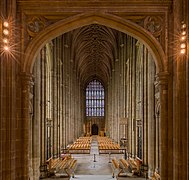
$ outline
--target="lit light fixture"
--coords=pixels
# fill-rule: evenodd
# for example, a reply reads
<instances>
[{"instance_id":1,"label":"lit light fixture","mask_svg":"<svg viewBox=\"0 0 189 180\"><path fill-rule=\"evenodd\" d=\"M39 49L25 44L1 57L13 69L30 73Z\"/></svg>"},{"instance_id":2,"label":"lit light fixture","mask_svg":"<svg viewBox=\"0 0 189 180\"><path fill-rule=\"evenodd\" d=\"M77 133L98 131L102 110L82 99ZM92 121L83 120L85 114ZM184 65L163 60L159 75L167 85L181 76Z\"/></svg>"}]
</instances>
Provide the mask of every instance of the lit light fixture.
<instances>
[{"instance_id":1,"label":"lit light fixture","mask_svg":"<svg viewBox=\"0 0 189 180\"><path fill-rule=\"evenodd\" d=\"M187 36L181 36L181 41L185 41L186 37Z\"/></svg>"},{"instance_id":2,"label":"lit light fixture","mask_svg":"<svg viewBox=\"0 0 189 180\"><path fill-rule=\"evenodd\" d=\"M7 52L10 51L9 35L9 30L10 26L9 28L9 23L6 19L3 23L3 29L2 30L3 36L2 40L3 44L3 50Z\"/></svg>"},{"instance_id":3,"label":"lit light fixture","mask_svg":"<svg viewBox=\"0 0 189 180\"><path fill-rule=\"evenodd\" d=\"M4 29L3 32L4 35L8 35L9 33L8 29Z\"/></svg>"},{"instance_id":4,"label":"lit light fixture","mask_svg":"<svg viewBox=\"0 0 189 180\"><path fill-rule=\"evenodd\" d=\"M186 52L186 50L185 49L181 49L180 52L181 54L185 54Z\"/></svg>"},{"instance_id":5,"label":"lit light fixture","mask_svg":"<svg viewBox=\"0 0 189 180\"><path fill-rule=\"evenodd\" d=\"M186 48L186 44L184 43L182 43L180 47L183 49Z\"/></svg>"},{"instance_id":6,"label":"lit light fixture","mask_svg":"<svg viewBox=\"0 0 189 180\"><path fill-rule=\"evenodd\" d=\"M186 25L183 21L181 25L181 30L180 45L180 54L184 55L186 52Z\"/></svg>"},{"instance_id":7,"label":"lit light fixture","mask_svg":"<svg viewBox=\"0 0 189 180\"><path fill-rule=\"evenodd\" d=\"M3 41L6 45L8 43L8 39L6 38L4 38Z\"/></svg>"},{"instance_id":8,"label":"lit light fixture","mask_svg":"<svg viewBox=\"0 0 189 180\"><path fill-rule=\"evenodd\" d=\"M181 27L183 29L187 28L186 27L186 24L184 22Z\"/></svg>"},{"instance_id":9,"label":"lit light fixture","mask_svg":"<svg viewBox=\"0 0 189 180\"><path fill-rule=\"evenodd\" d=\"M4 27L8 27L9 25L9 24L6 20L3 24Z\"/></svg>"},{"instance_id":10,"label":"lit light fixture","mask_svg":"<svg viewBox=\"0 0 189 180\"><path fill-rule=\"evenodd\" d=\"M9 47L8 46L4 46L4 49L5 51L9 51Z\"/></svg>"},{"instance_id":11,"label":"lit light fixture","mask_svg":"<svg viewBox=\"0 0 189 180\"><path fill-rule=\"evenodd\" d=\"M186 35L186 31L184 31L183 30L182 35Z\"/></svg>"}]
</instances>

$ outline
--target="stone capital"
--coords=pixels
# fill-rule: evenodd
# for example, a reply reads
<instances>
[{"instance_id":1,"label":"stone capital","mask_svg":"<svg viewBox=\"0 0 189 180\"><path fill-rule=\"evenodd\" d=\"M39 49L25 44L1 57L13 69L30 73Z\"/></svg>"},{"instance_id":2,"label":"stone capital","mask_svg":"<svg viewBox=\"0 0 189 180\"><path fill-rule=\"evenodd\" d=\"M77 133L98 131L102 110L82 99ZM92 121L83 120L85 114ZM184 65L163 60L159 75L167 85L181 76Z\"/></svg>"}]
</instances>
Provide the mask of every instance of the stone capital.
<instances>
[{"instance_id":1,"label":"stone capital","mask_svg":"<svg viewBox=\"0 0 189 180\"><path fill-rule=\"evenodd\" d=\"M160 73L156 74L155 79L155 84L154 82L156 88L157 87L164 87L162 86L166 87L167 90L168 81L169 73L167 72L158 72Z\"/></svg>"},{"instance_id":2,"label":"stone capital","mask_svg":"<svg viewBox=\"0 0 189 180\"><path fill-rule=\"evenodd\" d=\"M31 87L34 85L34 80L33 82L34 79L32 78L34 78L32 74L27 73L23 72L24 73L20 73L20 77L22 85L22 89L23 91L21 92L27 92L28 91L29 92Z\"/></svg>"}]
</instances>

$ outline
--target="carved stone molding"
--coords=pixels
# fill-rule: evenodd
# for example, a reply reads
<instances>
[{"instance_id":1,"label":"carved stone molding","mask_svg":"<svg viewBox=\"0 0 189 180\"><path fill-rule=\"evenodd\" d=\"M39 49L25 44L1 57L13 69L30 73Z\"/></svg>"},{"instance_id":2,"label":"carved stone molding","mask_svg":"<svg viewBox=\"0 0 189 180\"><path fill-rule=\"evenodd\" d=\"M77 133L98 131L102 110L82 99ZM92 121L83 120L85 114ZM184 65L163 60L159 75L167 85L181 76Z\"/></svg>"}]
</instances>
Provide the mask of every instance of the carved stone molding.
<instances>
[{"instance_id":1,"label":"carved stone molding","mask_svg":"<svg viewBox=\"0 0 189 180\"><path fill-rule=\"evenodd\" d=\"M27 31L30 37L34 37L35 36L47 26L47 20L44 18L40 16L35 16L30 18L29 17L27 24Z\"/></svg>"},{"instance_id":2,"label":"carved stone molding","mask_svg":"<svg viewBox=\"0 0 189 180\"><path fill-rule=\"evenodd\" d=\"M165 33L166 21L163 19L167 18L164 16L166 15L153 13L146 15L141 15L140 13L137 15L132 15L125 13L121 12L117 12L115 13L111 13L122 18L130 21L140 26L151 33L159 42L162 46L164 50L165 46L165 37L166 31Z\"/></svg>"},{"instance_id":3,"label":"carved stone molding","mask_svg":"<svg viewBox=\"0 0 189 180\"><path fill-rule=\"evenodd\" d=\"M32 90L34 83L33 79L33 75L32 74L22 73L21 72L20 76L22 84L22 89L23 97L27 99L25 100L28 101L28 102L32 100L33 99L33 95Z\"/></svg>"},{"instance_id":4,"label":"carved stone molding","mask_svg":"<svg viewBox=\"0 0 189 180\"><path fill-rule=\"evenodd\" d=\"M163 26L163 20L158 16L147 16L144 20L144 28L154 35L156 37L160 36L161 33L163 29L162 24Z\"/></svg>"},{"instance_id":5,"label":"carved stone molding","mask_svg":"<svg viewBox=\"0 0 189 180\"><path fill-rule=\"evenodd\" d=\"M168 80L169 74L168 72L161 72L157 74L155 78L156 78L155 85L156 86L163 85L167 85L168 84Z\"/></svg>"}]
</instances>

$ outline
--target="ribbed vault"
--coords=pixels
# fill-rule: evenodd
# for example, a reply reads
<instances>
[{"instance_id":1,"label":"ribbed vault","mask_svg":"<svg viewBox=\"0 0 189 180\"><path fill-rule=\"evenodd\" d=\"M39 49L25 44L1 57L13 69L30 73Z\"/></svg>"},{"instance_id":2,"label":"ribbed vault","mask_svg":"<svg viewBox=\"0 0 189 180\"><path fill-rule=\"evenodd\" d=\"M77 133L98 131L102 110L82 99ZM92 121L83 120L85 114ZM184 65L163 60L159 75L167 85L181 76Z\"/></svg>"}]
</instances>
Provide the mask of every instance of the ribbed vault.
<instances>
[{"instance_id":1,"label":"ribbed vault","mask_svg":"<svg viewBox=\"0 0 189 180\"><path fill-rule=\"evenodd\" d=\"M80 78L84 86L88 81L92 79L97 78L103 82L105 85L108 80L111 74L111 70L113 65L114 60L116 56L116 51L115 50L117 45L116 40L117 31L112 29L105 26L100 25L96 24L92 24L92 25L85 26L72 31L73 39L73 51L72 56L75 63L75 67L78 73L79 78Z\"/></svg>"}]
</instances>

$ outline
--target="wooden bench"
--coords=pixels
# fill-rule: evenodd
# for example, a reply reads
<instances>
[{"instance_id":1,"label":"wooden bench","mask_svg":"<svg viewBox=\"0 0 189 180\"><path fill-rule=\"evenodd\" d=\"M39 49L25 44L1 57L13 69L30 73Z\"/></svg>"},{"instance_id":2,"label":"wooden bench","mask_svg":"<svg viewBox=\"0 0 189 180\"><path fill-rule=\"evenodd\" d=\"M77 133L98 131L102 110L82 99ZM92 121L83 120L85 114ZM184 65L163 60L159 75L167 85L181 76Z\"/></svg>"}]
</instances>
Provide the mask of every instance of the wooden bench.
<instances>
[{"instance_id":1,"label":"wooden bench","mask_svg":"<svg viewBox=\"0 0 189 180\"><path fill-rule=\"evenodd\" d=\"M70 178L72 176L74 179L75 173L75 172L77 165L77 160L72 158L71 158L68 163L68 165L66 169L65 169L67 173L69 176Z\"/></svg>"},{"instance_id":2,"label":"wooden bench","mask_svg":"<svg viewBox=\"0 0 189 180\"><path fill-rule=\"evenodd\" d=\"M141 171L140 169L142 162L143 161L138 158L134 159L135 158L129 158L129 160L128 161L132 170L133 172L134 170L134 174L139 175L140 175Z\"/></svg>"},{"instance_id":3,"label":"wooden bench","mask_svg":"<svg viewBox=\"0 0 189 180\"><path fill-rule=\"evenodd\" d=\"M117 175L120 177L124 177L122 176L126 177L124 176L128 177L129 176L130 177L134 175L134 172L131 168L128 161L124 159L120 159L119 161L120 169L121 169L119 174Z\"/></svg>"},{"instance_id":4,"label":"wooden bench","mask_svg":"<svg viewBox=\"0 0 189 180\"><path fill-rule=\"evenodd\" d=\"M119 163L117 159L115 158L113 158L112 161L111 165L112 169L112 176L114 179L115 175L117 177L120 172Z\"/></svg>"},{"instance_id":5,"label":"wooden bench","mask_svg":"<svg viewBox=\"0 0 189 180\"><path fill-rule=\"evenodd\" d=\"M156 172L154 172L153 176L150 178L153 180L160 180L161 177L159 176L161 175Z\"/></svg>"},{"instance_id":6,"label":"wooden bench","mask_svg":"<svg viewBox=\"0 0 189 180\"><path fill-rule=\"evenodd\" d=\"M74 177L74 173L76 168L77 160L76 161L73 157L72 159L71 156L68 156L63 159L59 158L54 159L52 158L51 157L48 161L47 159L48 170L50 175L56 175L54 174L58 173L62 174L67 177L72 177L70 176Z\"/></svg>"}]
</instances>

